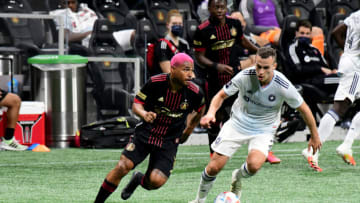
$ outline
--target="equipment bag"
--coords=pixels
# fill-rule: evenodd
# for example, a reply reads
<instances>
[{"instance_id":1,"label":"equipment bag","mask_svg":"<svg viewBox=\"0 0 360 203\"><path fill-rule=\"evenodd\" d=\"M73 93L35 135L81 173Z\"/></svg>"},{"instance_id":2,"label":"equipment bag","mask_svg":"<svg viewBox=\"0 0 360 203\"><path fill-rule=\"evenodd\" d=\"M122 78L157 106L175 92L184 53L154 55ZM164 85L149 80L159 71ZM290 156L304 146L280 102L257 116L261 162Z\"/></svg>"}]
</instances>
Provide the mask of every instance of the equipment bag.
<instances>
[{"instance_id":1,"label":"equipment bag","mask_svg":"<svg viewBox=\"0 0 360 203\"><path fill-rule=\"evenodd\" d=\"M133 135L135 131L135 127L140 121L133 117L116 117L109 119L95 122L82 126L80 134L80 146L87 148L121 148L125 147L129 140Z\"/></svg>"}]
</instances>

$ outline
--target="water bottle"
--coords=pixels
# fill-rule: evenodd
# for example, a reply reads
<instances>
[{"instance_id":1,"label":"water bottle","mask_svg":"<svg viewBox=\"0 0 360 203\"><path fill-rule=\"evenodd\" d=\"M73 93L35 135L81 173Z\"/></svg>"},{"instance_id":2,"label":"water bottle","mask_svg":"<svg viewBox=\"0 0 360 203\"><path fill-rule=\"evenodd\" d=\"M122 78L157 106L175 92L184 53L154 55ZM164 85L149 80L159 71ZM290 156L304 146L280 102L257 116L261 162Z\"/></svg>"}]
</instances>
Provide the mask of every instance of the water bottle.
<instances>
[{"instance_id":1,"label":"water bottle","mask_svg":"<svg viewBox=\"0 0 360 203\"><path fill-rule=\"evenodd\" d=\"M12 81L13 83L13 93L18 93L18 80L15 78L14 77ZM11 92L11 81L9 81L7 85L8 85L8 92Z\"/></svg>"}]
</instances>

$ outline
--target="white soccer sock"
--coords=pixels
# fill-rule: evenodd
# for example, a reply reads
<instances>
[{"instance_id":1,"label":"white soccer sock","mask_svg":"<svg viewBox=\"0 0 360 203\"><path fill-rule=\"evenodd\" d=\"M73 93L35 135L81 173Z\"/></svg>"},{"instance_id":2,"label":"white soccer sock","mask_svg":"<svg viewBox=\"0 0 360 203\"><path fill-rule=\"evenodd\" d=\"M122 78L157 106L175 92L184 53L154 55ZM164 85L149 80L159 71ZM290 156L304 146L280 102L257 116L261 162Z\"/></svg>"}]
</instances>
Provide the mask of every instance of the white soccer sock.
<instances>
[{"instance_id":1,"label":"white soccer sock","mask_svg":"<svg viewBox=\"0 0 360 203\"><path fill-rule=\"evenodd\" d=\"M255 174L250 173L248 170L247 162L246 162L244 163L243 163L242 167L241 165L239 172L240 170L240 173L236 175L237 179L239 179L238 177L241 173L241 177L247 178L252 176Z\"/></svg>"},{"instance_id":2,"label":"white soccer sock","mask_svg":"<svg viewBox=\"0 0 360 203\"><path fill-rule=\"evenodd\" d=\"M212 187L213 183L215 182L216 176L212 176L208 175L205 168L202 174L198 191L196 199L200 202L205 202L206 199L209 192Z\"/></svg>"},{"instance_id":3,"label":"white soccer sock","mask_svg":"<svg viewBox=\"0 0 360 203\"><path fill-rule=\"evenodd\" d=\"M331 110L329 110L322 118L319 125L318 130L320 138L321 143L324 143L331 134L336 123L339 119L339 117L335 111Z\"/></svg>"},{"instance_id":4,"label":"white soccer sock","mask_svg":"<svg viewBox=\"0 0 360 203\"><path fill-rule=\"evenodd\" d=\"M353 118L351 124L344 141L343 144L347 147L345 148L351 149L353 143L355 138L359 136L360 134L360 112L358 112Z\"/></svg>"}]
</instances>

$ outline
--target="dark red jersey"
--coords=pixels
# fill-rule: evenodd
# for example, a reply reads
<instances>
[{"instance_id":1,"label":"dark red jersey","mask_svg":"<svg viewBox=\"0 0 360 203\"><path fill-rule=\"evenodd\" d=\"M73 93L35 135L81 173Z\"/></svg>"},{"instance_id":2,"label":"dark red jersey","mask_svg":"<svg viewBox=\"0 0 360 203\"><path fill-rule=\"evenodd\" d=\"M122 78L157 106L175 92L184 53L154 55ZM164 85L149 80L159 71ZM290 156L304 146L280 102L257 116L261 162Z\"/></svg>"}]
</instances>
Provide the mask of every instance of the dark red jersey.
<instances>
[{"instance_id":1,"label":"dark red jersey","mask_svg":"<svg viewBox=\"0 0 360 203\"><path fill-rule=\"evenodd\" d=\"M144 142L150 144L160 147L165 147L166 142L176 142L176 139L180 137L185 127L185 122L188 114L194 110L198 112L204 107L205 102L202 90L195 84L191 82L188 86L184 87L177 92L172 92L169 85L169 81L170 79L169 74L161 74L151 77L150 79L142 88L135 98L134 102L143 104L146 111L156 112L157 116L153 123L148 123L144 121L135 129L135 136Z\"/></svg>"}]
</instances>

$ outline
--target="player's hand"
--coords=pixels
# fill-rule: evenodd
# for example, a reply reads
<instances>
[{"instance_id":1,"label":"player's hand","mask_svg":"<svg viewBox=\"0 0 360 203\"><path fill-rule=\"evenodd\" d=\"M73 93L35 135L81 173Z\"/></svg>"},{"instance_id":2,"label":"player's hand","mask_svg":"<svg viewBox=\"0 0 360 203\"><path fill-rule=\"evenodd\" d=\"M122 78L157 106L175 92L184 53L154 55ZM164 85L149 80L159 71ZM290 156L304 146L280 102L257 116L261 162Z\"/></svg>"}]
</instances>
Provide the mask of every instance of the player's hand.
<instances>
[{"instance_id":1,"label":"player's hand","mask_svg":"<svg viewBox=\"0 0 360 203\"><path fill-rule=\"evenodd\" d=\"M322 70L324 74L328 75L333 73L332 70L324 67L322 67L321 70Z\"/></svg>"},{"instance_id":2,"label":"player's hand","mask_svg":"<svg viewBox=\"0 0 360 203\"><path fill-rule=\"evenodd\" d=\"M308 152L311 148L312 146L313 150L313 154L315 155L316 152L321 149L322 144L321 143L319 136L312 136L309 141L308 146Z\"/></svg>"},{"instance_id":3,"label":"player's hand","mask_svg":"<svg viewBox=\"0 0 360 203\"><path fill-rule=\"evenodd\" d=\"M148 113L147 111L143 117L144 120L149 123L154 123L152 122L156 119L157 115L156 113L149 111Z\"/></svg>"},{"instance_id":4,"label":"player's hand","mask_svg":"<svg viewBox=\"0 0 360 203\"><path fill-rule=\"evenodd\" d=\"M207 115L209 114L205 115L205 116L201 118L200 123L200 125L204 128L211 128L211 124L216 122L216 120L215 116L211 115Z\"/></svg>"},{"instance_id":5,"label":"player's hand","mask_svg":"<svg viewBox=\"0 0 360 203\"><path fill-rule=\"evenodd\" d=\"M232 67L228 65L222 64L218 63L220 64L217 64L217 68L218 72L226 74L233 75L234 73L233 69Z\"/></svg>"}]
</instances>

